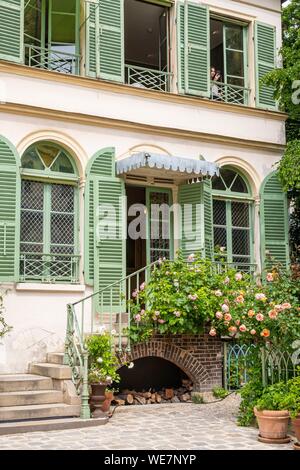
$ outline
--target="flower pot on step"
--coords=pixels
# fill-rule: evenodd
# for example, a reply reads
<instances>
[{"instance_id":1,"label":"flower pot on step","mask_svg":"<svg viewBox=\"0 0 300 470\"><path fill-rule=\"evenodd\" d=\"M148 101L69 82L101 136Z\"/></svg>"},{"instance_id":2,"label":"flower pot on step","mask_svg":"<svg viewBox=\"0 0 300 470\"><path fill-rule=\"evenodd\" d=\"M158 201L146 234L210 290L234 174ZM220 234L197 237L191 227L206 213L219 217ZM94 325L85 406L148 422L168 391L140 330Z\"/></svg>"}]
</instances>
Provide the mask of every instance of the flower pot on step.
<instances>
[{"instance_id":1,"label":"flower pot on step","mask_svg":"<svg viewBox=\"0 0 300 470\"><path fill-rule=\"evenodd\" d=\"M291 438L287 435L289 419L289 412L286 410L278 411L264 410L260 411L254 408L254 412L257 419L258 424L259 428L259 434L258 441L266 443L285 443L290 442Z\"/></svg>"},{"instance_id":2,"label":"flower pot on step","mask_svg":"<svg viewBox=\"0 0 300 470\"><path fill-rule=\"evenodd\" d=\"M297 443L294 444L294 449L296 450L300 450L300 413L296 418L292 419L292 423L295 434L296 435Z\"/></svg>"},{"instance_id":3,"label":"flower pot on step","mask_svg":"<svg viewBox=\"0 0 300 470\"><path fill-rule=\"evenodd\" d=\"M102 406L105 400L105 392L107 385L107 383L91 383L91 394L89 402L92 415L93 418L98 418L103 417L103 413Z\"/></svg>"},{"instance_id":4,"label":"flower pot on step","mask_svg":"<svg viewBox=\"0 0 300 470\"><path fill-rule=\"evenodd\" d=\"M110 410L111 402L113 400L114 396L114 392L112 391L106 391L105 394L105 399L103 403L102 404L101 410L106 413L107 412Z\"/></svg>"}]
</instances>

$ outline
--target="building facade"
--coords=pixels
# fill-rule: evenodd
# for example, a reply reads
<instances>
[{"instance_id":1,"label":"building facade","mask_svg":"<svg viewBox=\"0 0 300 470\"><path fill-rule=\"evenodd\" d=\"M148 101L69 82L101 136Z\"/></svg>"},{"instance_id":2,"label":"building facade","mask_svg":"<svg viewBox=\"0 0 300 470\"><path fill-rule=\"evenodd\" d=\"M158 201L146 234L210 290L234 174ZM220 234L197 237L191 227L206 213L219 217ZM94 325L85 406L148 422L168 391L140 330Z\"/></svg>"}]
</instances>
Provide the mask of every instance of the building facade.
<instances>
[{"instance_id":1,"label":"building facade","mask_svg":"<svg viewBox=\"0 0 300 470\"><path fill-rule=\"evenodd\" d=\"M281 44L281 0L209 0L205 1L137 0L28 0L0 0L0 283L8 292L5 298L6 320L13 328L0 345L0 373L25 372L29 362L41 360L47 351L63 350L66 329L66 306L140 269L161 257L172 258L180 247L186 255L200 250L204 256L213 257L214 246L225 246L227 262L244 269L254 266L259 271L264 267L266 250L284 264L288 265L288 219L287 200L280 187L274 167L284 152L286 115L279 111L271 90L259 81L267 72L281 65L278 54ZM177 204L184 210L184 204L201 205L200 220L191 224L198 235L192 244L185 235L184 223L187 219L175 212L163 221L169 237L151 237L151 204ZM99 206L108 204L116 210L116 236L103 242L95 235L100 216ZM147 218L147 236L135 240L123 235L135 215L127 209L137 203L144 205ZM119 202L127 198L127 208Z\"/></svg>"}]
</instances>

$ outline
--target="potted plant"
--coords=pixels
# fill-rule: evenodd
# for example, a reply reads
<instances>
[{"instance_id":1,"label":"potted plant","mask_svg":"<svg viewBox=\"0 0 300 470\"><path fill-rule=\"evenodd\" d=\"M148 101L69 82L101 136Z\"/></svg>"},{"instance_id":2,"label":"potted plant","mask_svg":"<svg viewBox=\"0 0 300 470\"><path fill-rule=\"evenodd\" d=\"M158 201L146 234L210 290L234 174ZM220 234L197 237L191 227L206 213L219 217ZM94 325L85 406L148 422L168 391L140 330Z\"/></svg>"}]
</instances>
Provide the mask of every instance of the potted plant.
<instances>
[{"instance_id":1,"label":"potted plant","mask_svg":"<svg viewBox=\"0 0 300 470\"><path fill-rule=\"evenodd\" d=\"M287 434L290 414L285 401L285 398L287 394L287 383L280 382L265 388L261 396L256 403L254 410L255 416L256 416L259 428L259 435L258 440L265 443L285 443L290 442L290 438Z\"/></svg>"},{"instance_id":2,"label":"potted plant","mask_svg":"<svg viewBox=\"0 0 300 470\"><path fill-rule=\"evenodd\" d=\"M109 394L107 387L114 382L121 380L117 371L119 364L118 360L114 352L113 345L113 337L106 331L102 328L99 334L95 334L88 337L86 341L86 345L89 355L89 382L91 390L90 404L93 418L100 417L104 411L105 412L109 410L110 405L113 395Z\"/></svg>"},{"instance_id":3,"label":"potted plant","mask_svg":"<svg viewBox=\"0 0 300 470\"><path fill-rule=\"evenodd\" d=\"M283 404L289 411L292 422L293 428L298 442L294 444L294 450L300 450L300 375L291 379L287 383L287 393L283 400Z\"/></svg>"}]
</instances>

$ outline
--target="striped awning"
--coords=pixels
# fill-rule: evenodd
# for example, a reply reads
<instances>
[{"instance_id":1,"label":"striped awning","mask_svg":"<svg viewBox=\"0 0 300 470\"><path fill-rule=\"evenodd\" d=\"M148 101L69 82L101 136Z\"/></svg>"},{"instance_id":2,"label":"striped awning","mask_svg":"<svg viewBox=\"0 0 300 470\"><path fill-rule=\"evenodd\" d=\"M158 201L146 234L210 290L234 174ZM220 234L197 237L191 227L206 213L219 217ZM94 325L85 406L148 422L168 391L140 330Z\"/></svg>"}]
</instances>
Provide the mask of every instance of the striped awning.
<instances>
[{"instance_id":1,"label":"striped awning","mask_svg":"<svg viewBox=\"0 0 300 470\"><path fill-rule=\"evenodd\" d=\"M183 157L178 157L145 152L141 152L120 160L116 162L116 174L120 175L141 174L141 170L146 170L146 169L155 171L173 172L172 176L175 177L175 172L179 176L185 176L189 178L200 176L203 177L212 177L216 175L219 176L219 167L214 163L203 160Z\"/></svg>"}]
</instances>

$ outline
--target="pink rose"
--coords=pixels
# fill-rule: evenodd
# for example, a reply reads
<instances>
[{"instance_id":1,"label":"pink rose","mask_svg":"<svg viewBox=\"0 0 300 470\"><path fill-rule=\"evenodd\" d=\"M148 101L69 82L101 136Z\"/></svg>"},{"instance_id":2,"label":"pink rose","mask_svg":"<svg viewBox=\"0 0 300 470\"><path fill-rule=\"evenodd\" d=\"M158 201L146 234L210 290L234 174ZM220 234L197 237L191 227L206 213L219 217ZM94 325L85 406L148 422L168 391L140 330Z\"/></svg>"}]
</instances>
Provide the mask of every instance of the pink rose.
<instances>
[{"instance_id":1,"label":"pink rose","mask_svg":"<svg viewBox=\"0 0 300 470\"><path fill-rule=\"evenodd\" d=\"M241 273L237 273L235 276L235 280L238 281L242 280L243 276Z\"/></svg>"},{"instance_id":2,"label":"pink rose","mask_svg":"<svg viewBox=\"0 0 300 470\"><path fill-rule=\"evenodd\" d=\"M163 324L165 323L165 320L161 319L158 319L158 323Z\"/></svg>"},{"instance_id":3,"label":"pink rose","mask_svg":"<svg viewBox=\"0 0 300 470\"><path fill-rule=\"evenodd\" d=\"M136 289L137 290L133 291L132 296L134 298L136 298L138 294L138 290Z\"/></svg>"},{"instance_id":4,"label":"pink rose","mask_svg":"<svg viewBox=\"0 0 300 470\"><path fill-rule=\"evenodd\" d=\"M230 283L230 278L227 276L224 280L224 284L226 285Z\"/></svg>"},{"instance_id":5,"label":"pink rose","mask_svg":"<svg viewBox=\"0 0 300 470\"><path fill-rule=\"evenodd\" d=\"M221 308L223 309L221 310L225 313L228 313L229 312L229 308L227 304L223 304Z\"/></svg>"},{"instance_id":6,"label":"pink rose","mask_svg":"<svg viewBox=\"0 0 300 470\"><path fill-rule=\"evenodd\" d=\"M156 317L160 316L160 311L155 311L154 314Z\"/></svg>"},{"instance_id":7,"label":"pink rose","mask_svg":"<svg viewBox=\"0 0 300 470\"><path fill-rule=\"evenodd\" d=\"M211 328L210 333L209 331L209 335L213 337L216 336L217 333L215 328Z\"/></svg>"},{"instance_id":8,"label":"pink rose","mask_svg":"<svg viewBox=\"0 0 300 470\"><path fill-rule=\"evenodd\" d=\"M251 329L250 332L251 335L255 335L256 334L256 330L255 329Z\"/></svg>"},{"instance_id":9,"label":"pink rose","mask_svg":"<svg viewBox=\"0 0 300 470\"><path fill-rule=\"evenodd\" d=\"M179 311L175 311L174 314L176 317L180 317L181 316L181 312Z\"/></svg>"},{"instance_id":10,"label":"pink rose","mask_svg":"<svg viewBox=\"0 0 300 470\"><path fill-rule=\"evenodd\" d=\"M140 313L141 316L145 315L145 313L146 313L144 309L142 309Z\"/></svg>"},{"instance_id":11,"label":"pink rose","mask_svg":"<svg viewBox=\"0 0 300 470\"><path fill-rule=\"evenodd\" d=\"M232 317L230 313L226 313L224 316L225 321L231 321L232 319Z\"/></svg>"},{"instance_id":12,"label":"pink rose","mask_svg":"<svg viewBox=\"0 0 300 470\"><path fill-rule=\"evenodd\" d=\"M195 254L190 254L188 257L188 261L191 262L193 262L195 259Z\"/></svg>"},{"instance_id":13,"label":"pink rose","mask_svg":"<svg viewBox=\"0 0 300 470\"><path fill-rule=\"evenodd\" d=\"M242 332L246 332L247 330L246 326L243 324L239 327L239 330Z\"/></svg>"},{"instance_id":14,"label":"pink rose","mask_svg":"<svg viewBox=\"0 0 300 470\"><path fill-rule=\"evenodd\" d=\"M244 303L244 299L243 295L239 295L235 300L236 303Z\"/></svg>"},{"instance_id":15,"label":"pink rose","mask_svg":"<svg viewBox=\"0 0 300 470\"><path fill-rule=\"evenodd\" d=\"M140 287L140 289L142 292L145 288L145 284L146 286L145 282L143 282Z\"/></svg>"},{"instance_id":16,"label":"pink rose","mask_svg":"<svg viewBox=\"0 0 300 470\"><path fill-rule=\"evenodd\" d=\"M188 297L188 299L194 301L198 299L198 298L197 294L191 295L191 293Z\"/></svg>"},{"instance_id":17,"label":"pink rose","mask_svg":"<svg viewBox=\"0 0 300 470\"><path fill-rule=\"evenodd\" d=\"M290 309L291 308L291 304L289 303L283 303L282 306L283 309Z\"/></svg>"},{"instance_id":18,"label":"pink rose","mask_svg":"<svg viewBox=\"0 0 300 470\"><path fill-rule=\"evenodd\" d=\"M222 320L223 318L223 313L219 311L217 312L216 313L216 317L217 319Z\"/></svg>"},{"instance_id":19,"label":"pink rose","mask_svg":"<svg viewBox=\"0 0 300 470\"><path fill-rule=\"evenodd\" d=\"M240 324L240 320L236 320L235 323L238 327Z\"/></svg>"},{"instance_id":20,"label":"pink rose","mask_svg":"<svg viewBox=\"0 0 300 470\"><path fill-rule=\"evenodd\" d=\"M141 315L140 314L136 314L138 315L134 315L136 316L134 317L136 322L137 322L137 323L141 321Z\"/></svg>"},{"instance_id":21,"label":"pink rose","mask_svg":"<svg viewBox=\"0 0 300 470\"><path fill-rule=\"evenodd\" d=\"M263 315L260 313L259 312L256 316L256 320L259 321L263 321L264 319L264 315Z\"/></svg>"},{"instance_id":22,"label":"pink rose","mask_svg":"<svg viewBox=\"0 0 300 470\"><path fill-rule=\"evenodd\" d=\"M228 330L230 331L228 332L235 333L237 332L237 327L235 326L230 326Z\"/></svg>"},{"instance_id":23,"label":"pink rose","mask_svg":"<svg viewBox=\"0 0 300 470\"><path fill-rule=\"evenodd\" d=\"M266 278L268 282L272 282L274 279L273 274L272 273L268 273L266 277Z\"/></svg>"},{"instance_id":24,"label":"pink rose","mask_svg":"<svg viewBox=\"0 0 300 470\"><path fill-rule=\"evenodd\" d=\"M264 301L266 300L266 298L265 294L261 293L257 293L255 296L256 301L257 300Z\"/></svg>"},{"instance_id":25,"label":"pink rose","mask_svg":"<svg viewBox=\"0 0 300 470\"><path fill-rule=\"evenodd\" d=\"M270 310L268 313L269 318L272 319L277 319L278 313L276 310Z\"/></svg>"},{"instance_id":26,"label":"pink rose","mask_svg":"<svg viewBox=\"0 0 300 470\"><path fill-rule=\"evenodd\" d=\"M222 290L216 290L215 292L215 296L220 297L224 294L220 291Z\"/></svg>"}]
</instances>

